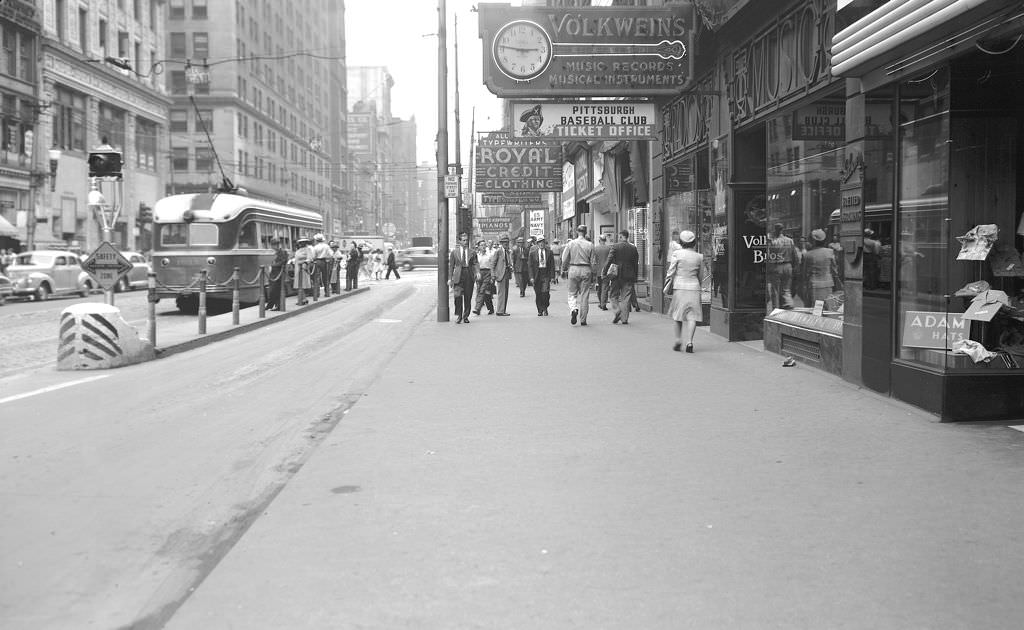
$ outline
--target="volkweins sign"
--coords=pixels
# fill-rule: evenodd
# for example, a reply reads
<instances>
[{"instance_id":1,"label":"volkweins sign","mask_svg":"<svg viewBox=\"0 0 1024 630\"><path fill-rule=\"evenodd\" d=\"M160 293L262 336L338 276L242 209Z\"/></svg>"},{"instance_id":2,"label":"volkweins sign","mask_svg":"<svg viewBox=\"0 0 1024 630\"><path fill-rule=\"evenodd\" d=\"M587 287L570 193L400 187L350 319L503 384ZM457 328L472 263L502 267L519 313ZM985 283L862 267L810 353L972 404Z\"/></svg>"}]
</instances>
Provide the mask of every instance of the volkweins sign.
<instances>
[{"instance_id":1,"label":"volkweins sign","mask_svg":"<svg viewBox=\"0 0 1024 630\"><path fill-rule=\"evenodd\" d=\"M660 7L550 7L536 6L514 7L508 4L479 3L479 29L483 45L483 81L490 91L501 97L602 96L638 96L675 94L689 87L693 72L693 45L695 10L690 2Z\"/></svg>"}]
</instances>

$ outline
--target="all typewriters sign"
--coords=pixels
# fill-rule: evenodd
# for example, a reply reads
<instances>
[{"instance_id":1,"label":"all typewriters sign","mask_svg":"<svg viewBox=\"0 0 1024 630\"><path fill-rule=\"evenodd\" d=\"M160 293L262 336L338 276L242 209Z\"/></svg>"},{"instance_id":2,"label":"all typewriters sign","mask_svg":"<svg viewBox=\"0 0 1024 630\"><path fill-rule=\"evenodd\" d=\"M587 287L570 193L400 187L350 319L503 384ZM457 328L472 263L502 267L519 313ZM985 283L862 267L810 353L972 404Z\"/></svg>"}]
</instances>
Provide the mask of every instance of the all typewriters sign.
<instances>
[{"instance_id":1,"label":"all typewriters sign","mask_svg":"<svg viewBox=\"0 0 1024 630\"><path fill-rule=\"evenodd\" d=\"M479 30L482 41L484 83L493 94L503 97L600 96L640 96L676 94L689 86L693 75L693 42L695 13L692 3L685 2L661 7L554 7L535 6L513 7L509 4L479 3Z\"/></svg>"},{"instance_id":2,"label":"all typewriters sign","mask_svg":"<svg viewBox=\"0 0 1024 630\"><path fill-rule=\"evenodd\" d=\"M476 192L488 194L511 191L526 191L535 192L558 191L562 190L561 160L562 156L561 145L538 139L514 138L507 132L492 132L478 139L476 150Z\"/></svg>"}]
</instances>

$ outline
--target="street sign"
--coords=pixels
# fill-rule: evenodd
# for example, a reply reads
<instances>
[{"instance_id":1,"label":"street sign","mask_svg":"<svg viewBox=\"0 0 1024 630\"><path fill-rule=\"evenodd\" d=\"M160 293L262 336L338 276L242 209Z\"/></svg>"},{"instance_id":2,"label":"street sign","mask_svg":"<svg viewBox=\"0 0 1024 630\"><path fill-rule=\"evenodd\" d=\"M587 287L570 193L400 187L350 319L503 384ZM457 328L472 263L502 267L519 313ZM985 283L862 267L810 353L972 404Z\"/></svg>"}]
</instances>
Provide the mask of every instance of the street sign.
<instances>
[{"instance_id":1,"label":"street sign","mask_svg":"<svg viewBox=\"0 0 1024 630\"><path fill-rule=\"evenodd\" d=\"M122 275L133 268L132 264L109 242L104 242L81 263L82 268L96 279L101 288L106 289L113 288Z\"/></svg>"},{"instance_id":2,"label":"street sign","mask_svg":"<svg viewBox=\"0 0 1024 630\"><path fill-rule=\"evenodd\" d=\"M446 175L444 183L445 197L450 199L454 199L458 198L459 179L457 175Z\"/></svg>"}]
</instances>

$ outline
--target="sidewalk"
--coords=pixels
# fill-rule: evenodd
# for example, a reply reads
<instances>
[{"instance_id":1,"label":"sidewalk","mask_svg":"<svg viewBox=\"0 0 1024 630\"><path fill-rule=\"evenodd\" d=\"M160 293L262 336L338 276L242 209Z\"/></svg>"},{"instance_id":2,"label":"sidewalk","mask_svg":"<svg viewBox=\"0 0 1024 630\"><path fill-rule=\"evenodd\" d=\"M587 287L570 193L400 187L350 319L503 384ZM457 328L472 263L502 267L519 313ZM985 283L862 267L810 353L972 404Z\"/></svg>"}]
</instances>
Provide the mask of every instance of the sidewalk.
<instances>
[{"instance_id":1,"label":"sidewalk","mask_svg":"<svg viewBox=\"0 0 1024 630\"><path fill-rule=\"evenodd\" d=\"M932 416L807 367L782 368L781 357L697 331L694 354L672 352L672 322L659 314L633 313L628 326L611 325L612 312L592 309L586 329L569 324L563 283L552 294L551 317L537 317L532 297L509 296L511 317L474 316L468 326L424 320L387 372L343 418L287 486L175 614L167 628L612 628L1011 628L1024 617L1017 584L1024 545L1018 526L1024 517L1024 435L998 424L939 424Z\"/></svg>"}]
</instances>

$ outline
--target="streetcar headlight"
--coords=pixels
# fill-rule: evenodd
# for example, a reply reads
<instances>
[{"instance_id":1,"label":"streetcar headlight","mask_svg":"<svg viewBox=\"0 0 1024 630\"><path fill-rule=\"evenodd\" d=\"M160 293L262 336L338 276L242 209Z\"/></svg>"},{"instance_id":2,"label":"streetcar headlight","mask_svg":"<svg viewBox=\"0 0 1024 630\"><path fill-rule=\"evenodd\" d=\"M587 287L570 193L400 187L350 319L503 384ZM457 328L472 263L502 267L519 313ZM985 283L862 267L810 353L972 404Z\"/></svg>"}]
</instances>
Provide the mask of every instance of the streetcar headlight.
<instances>
[{"instance_id":1,"label":"streetcar headlight","mask_svg":"<svg viewBox=\"0 0 1024 630\"><path fill-rule=\"evenodd\" d=\"M162 258L160 262L160 263L162 267L166 267L170 265L170 260L167 258Z\"/></svg>"},{"instance_id":2,"label":"streetcar headlight","mask_svg":"<svg viewBox=\"0 0 1024 630\"><path fill-rule=\"evenodd\" d=\"M212 256L209 256L206 261L208 265L214 265L216 262L216 258Z\"/></svg>"}]
</instances>

